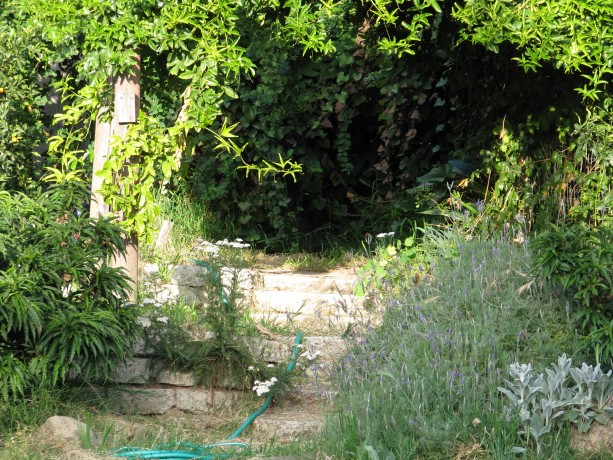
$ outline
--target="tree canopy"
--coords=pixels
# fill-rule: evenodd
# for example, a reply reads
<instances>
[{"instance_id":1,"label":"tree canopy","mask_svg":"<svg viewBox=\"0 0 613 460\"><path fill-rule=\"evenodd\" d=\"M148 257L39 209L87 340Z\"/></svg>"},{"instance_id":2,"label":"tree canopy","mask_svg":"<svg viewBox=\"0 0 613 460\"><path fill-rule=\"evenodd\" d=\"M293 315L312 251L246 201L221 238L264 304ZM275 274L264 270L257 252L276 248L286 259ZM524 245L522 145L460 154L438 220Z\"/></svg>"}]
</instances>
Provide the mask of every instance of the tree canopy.
<instances>
[{"instance_id":1,"label":"tree canopy","mask_svg":"<svg viewBox=\"0 0 613 460\"><path fill-rule=\"evenodd\" d=\"M450 193L460 194L467 203L486 200L494 219L502 222L521 215L537 226L559 218L607 224L610 218L610 141L611 7L605 2L530 0L484 0L454 1L416 0L245 1L69 0L6 0L0 15L0 39L6 64L0 71L0 182L5 189L27 189L31 180L50 172L52 178L84 178L91 173L92 125L101 108L109 105L112 79L131 70L136 52L142 59L142 113L126 139L114 142L113 156L102 171L106 181L104 193L122 209L132 205L138 211L129 223L144 235L157 211L151 195L154 187L171 187L209 204L219 215L237 222L237 230L254 242L302 244L297 234L318 241L331 232L354 238L366 231L392 230L425 217L437 216ZM140 160L129 185L131 195L120 199L116 173L132 156ZM64 101L54 124L44 109L53 89ZM276 180L258 181L263 170L278 175Z\"/></svg>"}]
</instances>

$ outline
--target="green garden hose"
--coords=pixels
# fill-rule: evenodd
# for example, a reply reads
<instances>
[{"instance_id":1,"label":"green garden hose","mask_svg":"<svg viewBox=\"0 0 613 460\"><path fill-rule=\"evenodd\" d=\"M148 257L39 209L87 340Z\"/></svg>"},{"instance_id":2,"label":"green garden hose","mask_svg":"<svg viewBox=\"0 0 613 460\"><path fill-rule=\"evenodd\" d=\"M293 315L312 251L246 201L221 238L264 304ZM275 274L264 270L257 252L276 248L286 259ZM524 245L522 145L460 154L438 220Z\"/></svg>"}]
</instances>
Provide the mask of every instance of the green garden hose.
<instances>
[{"instance_id":1,"label":"green garden hose","mask_svg":"<svg viewBox=\"0 0 613 460\"><path fill-rule=\"evenodd\" d=\"M227 452L216 453L212 452L214 449L229 448L238 448L244 450L248 450L250 445L239 442L227 442L236 438L260 415L268 408L272 399L272 395L269 395L261 407L249 416L241 426L224 441L212 444L200 445L189 443L166 444L152 450L130 447L124 447L116 450L111 454L117 458L126 458L130 460L149 459L165 459L172 460L187 459L214 460L230 458L231 454ZM287 372L291 372L294 368L298 357L299 350L299 346L302 341L303 336L302 332L298 332L295 341L291 358L287 368Z\"/></svg>"},{"instance_id":2,"label":"green garden hose","mask_svg":"<svg viewBox=\"0 0 613 460\"><path fill-rule=\"evenodd\" d=\"M196 445L189 443L180 443L169 445L163 445L151 450L138 448L126 447L116 450L113 454L114 457L132 459L166 459L170 460L187 459L214 460L228 458L232 455L226 452L220 453L214 453L213 450L221 448L234 447L245 450L250 447L246 444L237 442L231 443L219 442L219 443L203 445Z\"/></svg>"},{"instance_id":3,"label":"green garden hose","mask_svg":"<svg viewBox=\"0 0 613 460\"><path fill-rule=\"evenodd\" d=\"M238 429L227 438L229 440L234 439L240 435L249 424L251 424L255 418L263 413L268 407L271 401L273 396L270 394L260 408L248 417ZM287 368L287 372L291 372L295 366L297 360L299 349L299 344L301 343L303 334L299 332L296 337L291 358Z\"/></svg>"},{"instance_id":4,"label":"green garden hose","mask_svg":"<svg viewBox=\"0 0 613 460\"><path fill-rule=\"evenodd\" d=\"M269 395L260 408L250 415L241 426L224 441L212 444L199 445L190 443L165 444L151 450L133 447L123 447L112 452L113 457L132 460L145 459L162 459L171 460L188 459L213 460L230 458L232 455L228 450L233 448L245 450L249 450L249 444L229 441L236 438L260 415L268 408L273 396ZM222 301L227 304L228 300L223 289L219 273L213 266L201 261L193 260L196 264L206 267L212 275ZM298 357L299 347L303 337L302 331L297 333L291 358L286 371L291 372L294 368ZM215 450L227 450L224 452L214 453Z\"/></svg>"}]
</instances>

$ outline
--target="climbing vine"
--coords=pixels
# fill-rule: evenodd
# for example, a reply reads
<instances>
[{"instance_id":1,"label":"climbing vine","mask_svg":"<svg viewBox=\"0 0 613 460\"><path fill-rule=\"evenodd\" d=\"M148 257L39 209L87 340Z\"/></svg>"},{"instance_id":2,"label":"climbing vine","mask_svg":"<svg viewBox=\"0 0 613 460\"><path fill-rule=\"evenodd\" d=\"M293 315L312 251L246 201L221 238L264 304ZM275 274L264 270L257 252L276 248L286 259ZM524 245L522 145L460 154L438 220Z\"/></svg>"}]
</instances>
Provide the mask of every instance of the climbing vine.
<instances>
[{"instance_id":1,"label":"climbing vine","mask_svg":"<svg viewBox=\"0 0 613 460\"><path fill-rule=\"evenodd\" d=\"M144 78L144 97L138 125L130 127L125 141L113 140L110 158L99 174L105 179L102 192L114 211L125 214L124 226L147 237L156 211L150 189L154 183L167 181L194 147L191 136L207 127L221 115L221 104L225 97L236 98L234 87L246 75L254 75L254 66L238 42L240 35L238 23L249 11L259 11L262 19L275 25L280 39L301 44L305 52L332 50L319 21L327 15L325 4L305 4L298 0L281 5L275 0L258 3L226 1L218 2L194 1L182 3L147 0L120 0L116 1L68 0L60 3L47 0L10 1L7 6L25 17L24 22L40 34L47 46L39 59L42 65L72 60L71 74L58 80L66 104L56 120L63 125L49 143L50 156L71 170L91 173L92 148L87 146L92 136L93 122L103 109L102 117L111 117L110 90L114 78L132 72L136 54L142 55L142 74L152 72L154 76ZM272 173L296 175L300 167L290 160L282 159L277 164L270 162L261 166L249 163L241 165L259 176ZM64 168L54 167L48 179L59 180ZM160 107L160 101L173 101L166 110Z\"/></svg>"}]
</instances>

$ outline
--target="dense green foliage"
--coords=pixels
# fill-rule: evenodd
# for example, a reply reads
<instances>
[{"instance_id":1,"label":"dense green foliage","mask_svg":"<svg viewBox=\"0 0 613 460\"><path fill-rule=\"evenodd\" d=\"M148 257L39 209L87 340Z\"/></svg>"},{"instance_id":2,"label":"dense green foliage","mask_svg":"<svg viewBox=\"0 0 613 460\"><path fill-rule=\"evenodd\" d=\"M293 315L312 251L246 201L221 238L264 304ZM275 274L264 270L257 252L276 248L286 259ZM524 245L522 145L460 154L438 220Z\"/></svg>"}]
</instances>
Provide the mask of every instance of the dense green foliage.
<instances>
[{"instance_id":1,"label":"dense green foliage","mask_svg":"<svg viewBox=\"0 0 613 460\"><path fill-rule=\"evenodd\" d=\"M277 242L317 242L328 233L341 233L354 241L366 231L398 230L405 224L439 212L434 208L449 197L449 188L459 190L469 202L481 198L491 204L491 217L500 225L522 215L535 229L559 218L601 220L607 215L610 198L608 190L610 114L606 98L587 103L576 89L583 86L582 76L576 65L562 66L560 58L540 59L538 71L528 73L514 61L518 53L513 39L498 35L486 49L477 45L486 40L473 23L478 20L490 26L477 5L467 4L461 9L446 1L440 13L435 13L406 53L395 47L398 54L387 54L389 41L403 36L403 27L384 26L380 8L347 1L336 4L335 19L327 27L336 52L326 55L304 55L294 47L271 42L274 30L246 25L242 28L247 53L258 69L254 78L242 80L237 101L228 100L222 112L241 127L237 133L249 158L275 158L278 153L304 164L304 177L296 184L282 181L262 184L240 177L226 158L209 156L207 149L199 150L191 165L190 193L209 202L224 217L233 219L250 239L267 241L269 247ZM411 24L419 15L410 9L394 10L398 23ZM466 167L459 171L448 166L450 160L463 160ZM600 39L594 34L583 33L583 41ZM392 12L395 2L372 2L385 4ZM510 13L494 21L511 21ZM230 197L232 206L217 198Z\"/></svg>"},{"instance_id":2,"label":"dense green foliage","mask_svg":"<svg viewBox=\"0 0 613 460\"><path fill-rule=\"evenodd\" d=\"M38 37L26 49L37 60L28 66L33 78L52 69L63 68L54 80L66 104L55 119L58 130L48 141L48 161L57 164L53 177L59 180L76 177L65 169L78 170L80 175L91 175L92 129L97 116L103 121L111 117L112 84L120 77L134 72L135 62L140 61L143 93L139 123L131 128L123 141L112 139L112 154L100 172L104 182L101 193L110 204L113 212L123 212L126 217L122 225L148 239L154 229L151 225L159 210L152 196L153 184L165 186L198 141L193 138L221 114L220 105L224 96L237 97L232 87L246 74L253 74L253 65L238 42L240 18L250 17L256 6L239 2L207 2L193 1L188 4L147 0L107 2L71 0L59 3L46 0L5 1L3 27L30 31ZM277 2L271 1L258 6L264 15L261 19L278 26L279 39L299 43L303 49L328 49L326 37L318 35L321 5L304 8L300 2L288 3L282 9ZM261 166L248 164L243 165L259 174L276 172L290 175L300 168L293 163L283 160ZM240 147L227 143L226 139L232 137L231 129L218 131L218 140L228 146L235 157L240 157ZM10 33L4 38L10 47Z\"/></svg>"},{"instance_id":3,"label":"dense green foliage","mask_svg":"<svg viewBox=\"0 0 613 460\"><path fill-rule=\"evenodd\" d=\"M130 216L126 223L145 235L159 210L151 193L152 184L165 184L208 204L224 219L234 220L241 235L277 248L311 243L317 248L330 233L343 234L346 240L356 240L366 231L388 231L432 214L451 189L459 188L467 200L485 199L493 204L493 216L502 223L522 214L535 228L561 217L598 221L607 216L610 114L606 82L610 67L607 44L608 7L574 2L527 1L518 6L508 1L437 2L381 1L293 2L226 2L209 5L193 0L189 6L150 1L96 2L8 1L2 13L2 39L16 57L14 66L2 71L0 104L11 103L5 130L4 168L33 168L20 161L40 140L44 115L38 109L44 101L43 76L58 82L67 104L59 118L61 130L50 142L51 162L62 156L73 169L91 154L91 121L109 99L108 79L130 70L137 47L142 61L142 122L123 143L115 142L115 158L106 165L104 194ZM279 161L279 157L302 164L303 175L297 183L285 175L261 184L252 168L237 171L237 165ZM234 155L223 155L215 148L221 139L205 129L211 126L227 141L236 122ZM6 171L8 188L21 187L35 171ZM133 169L125 180L117 174L127 158L134 165L135 153L144 152L144 167ZM448 160L463 160L465 168L450 169ZM124 187L132 192L120 199L116 193ZM29 142L21 133L28 126ZM44 154L37 169L48 162ZM23 79L20 92L13 88Z\"/></svg>"},{"instance_id":4,"label":"dense green foliage","mask_svg":"<svg viewBox=\"0 0 613 460\"><path fill-rule=\"evenodd\" d=\"M115 364L130 354L130 345L138 333L135 309L123 306L127 299L128 286L122 269L110 267L107 263L114 254L123 250L122 231L111 219L94 220L76 216L88 198L88 190L82 186L65 184L54 186L44 193L31 192L31 194L0 192L0 317L0 402L22 397L33 388L65 381L69 374L84 379L107 377Z\"/></svg>"},{"instance_id":5,"label":"dense green foliage","mask_svg":"<svg viewBox=\"0 0 613 460\"><path fill-rule=\"evenodd\" d=\"M555 284L571 297L575 317L581 325L586 337L586 342L590 350L594 350L595 360L607 368L613 367L613 274L613 250L611 246L613 231L607 227L593 227L576 224L565 226L552 226L538 235L530 244L535 254L534 269L539 275Z\"/></svg>"},{"instance_id":6,"label":"dense green foliage","mask_svg":"<svg viewBox=\"0 0 613 460\"><path fill-rule=\"evenodd\" d=\"M420 65L412 65L410 60L379 52L372 46L373 32L362 7L351 1L337 3L332 19L325 23L336 52L325 55L305 55L290 44L271 41L275 31L246 24L243 34L247 53L258 69L254 78L243 80L238 92L239 100L227 102L223 112L240 126L239 139L248 145L244 153L252 160L276 158L277 153L303 164L303 176L296 184L285 182L256 183L233 172L231 166L225 158L211 158L204 150L193 163L191 186L195 194L207 200L223 215L232 215L250 239L265 240L268 246L289 242L305 244L320 242L327 233L343 233L346 239L356 241L364 231L396 224L413 217L412 211L419 207L418 192L411 189L419 172L427 172L437 152L448 152L453 135L442 132L446 126L444 65L448 58L444 50L436 55L428 52L449 47L448 22L423 36L422 48L428 48L427 58L414 58ZM232 196L233 206L217 206L216 198ZM431 114L437 125L423 126L420 121ZM432 146L433 137L438 137L443 145Z\"/></svg>"},{"instance_id":7,"label":"dense green foliage","mask_svg":"<svg viewBox=\"0 0 613 460\"><path fill-rule=\"evenodd\" d=\"M606 2L531 0L412 1L400 0L277 1L169 2L149 0L64 0L6 0L0 13L0 48L7 50L0 77L0 184L4 190L23 190L51 164L54 180L87 178L91 175L92 125L101 108L112 109L110 82L133 69L136 55L140 56L142 79L142 112L124 141L113 139L113 154L101 172L106 182L101 193L126 217L125 225L150 239L159 210L153 188L172 188L178 195L206 205L223 221L232 223L236 235L272 250L302 247L321 249L333 238L356 243L364 234L411 228L417 220L438 219L452 208L475 212L477 202L484 203L485 214L477 217L492 229L521 222L527 231L540 231L553 221L611 227L612 123L610 24L613 10ZM52 131L42 109L50 84L62 94L65 103ZM588 332L604 340L602 325L611 321L608 310ZM39 159L32 151L49 131L51 135ZM262 172L277 173L273 180L261 181Z\"/></svg>"},{"instance_id":8,"label":"dense green foliage","mask_svg":"<svg viewBox=\"0 0 613 460\"><path fill-rule=\"evenodd\" d=\"M462 38L480 44L493 51L498 51L500 45L506 42L514 44L518 52L513 59L528 71L535 71L548 63L567 72L578 72L588 81L582 86L578 87L577 91L589 100L602 100L608 97L608 79L613 72L611 68L612 51L610 43L613 36L610 27L613 20L611 16L611 6L608 2L598 1L594 2L571 0L554 1L530 0L518 4L511 0L474 0L462 5L456 4L454 8L454 16L468 26L461 34Z\"/></svg>"},{"instance_id":9,"label":"dense green foliage","mask_svg":"<svg viewBox=\"0 0 613 460\"><path fill-rule=\"evenodd\" d=\"M0 42L2 65L0 69L0 189L24 188L40 174L40 160L33 151L44 138L43 126L47 120L42 110L46 102L45 94L48 90L48 76L52 71L41 66L38 53L41 42L40 35L35 27L28 27L22 24L19 16L15 16L3 5L0 15Z\"/></svg>"}]
</instances>

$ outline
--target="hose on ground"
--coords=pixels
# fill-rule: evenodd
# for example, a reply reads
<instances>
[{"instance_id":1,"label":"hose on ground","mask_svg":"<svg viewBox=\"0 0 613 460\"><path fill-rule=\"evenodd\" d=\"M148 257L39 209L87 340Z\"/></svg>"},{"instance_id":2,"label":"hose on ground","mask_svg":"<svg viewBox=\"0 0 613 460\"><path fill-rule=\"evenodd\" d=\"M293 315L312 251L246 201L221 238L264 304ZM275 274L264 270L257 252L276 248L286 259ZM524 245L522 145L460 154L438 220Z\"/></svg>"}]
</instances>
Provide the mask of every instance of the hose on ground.
<instances>
[{"instance_id":1,"label":"hose on ground","mask_svg":"<svg viewBox=\"0 0 613 460\"><path fill-rule=\"evenodd\" d=\"M201 445L189 443L164 444L153 449L145 449L133 447L125 447L117 449L112 452L112 456L118 458L123 458L131 460L148 459L158 459L173 460L186 459L215 460L232 458L232 450L238 450L248 451L251 447L246 443L230 441L236 438L260 415L268 408L273 397L269 395L261 406L246 419L237 430L236 430L228 437L226 441L210 444ZM287 372L291 372L294 368L298 357L299 349L303 336L302 332L298 332L295 340L291 357L287 367ZM217 450L221 452L214 452Z\"/></svg>"}]
</instances>

